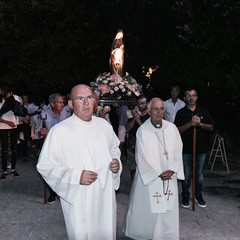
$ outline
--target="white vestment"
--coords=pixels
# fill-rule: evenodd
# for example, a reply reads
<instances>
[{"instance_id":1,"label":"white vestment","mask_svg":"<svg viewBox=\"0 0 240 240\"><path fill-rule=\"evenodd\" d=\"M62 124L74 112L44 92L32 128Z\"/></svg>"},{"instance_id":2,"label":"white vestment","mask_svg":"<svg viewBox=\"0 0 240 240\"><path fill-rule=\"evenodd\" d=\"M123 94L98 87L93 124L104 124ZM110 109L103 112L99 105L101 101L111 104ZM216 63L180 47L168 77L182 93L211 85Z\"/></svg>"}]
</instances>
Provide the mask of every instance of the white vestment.
<instances>
[{"instance_id":1,"label":"white vestment","mask_svg":"<svg viewBox=\"0 0 240 240\"><path fill-rule=\"evenodd\" d=\"M69 240L91 240L95 239L102 240L111 240L116 239L116 205L115 190L119 189L120 181L120 176L122 169L121 162L119 172L115 174L109 169L109 165L113 158L120 159L119 141L110 124L106 120L93 116L91 122L82 121L75 114L52 127L45 141L38 161L37 168L45 180L53 190L57 193L60 198ZM83 170L90 170L96 172L98 176L96 181L90 185L80 185L80 177Z\"/></svg>"},{"instance_id":2,"label":"white vestment","mask_svg":"<svg viewBox=\"0 0 240 240\"><path fill-rule=\"evenodd\" d=\"M159 129L154 127L151 123L150 119L147 119L139 128L137 132L136 153L137 170L133 182L129 199L129 204L126 213L123 225L123 231L125 235L131 238L141 240L151 239L158 240L179 240L179 223L178 200L178 194L177 179L184 179L184 176L182 160L182 141L178 130L175 125L162 119L162 128ZM162 172L167 170L171 170L175 172L169 181L162 181L159 176Z\"/></svg>"}]
</instances>

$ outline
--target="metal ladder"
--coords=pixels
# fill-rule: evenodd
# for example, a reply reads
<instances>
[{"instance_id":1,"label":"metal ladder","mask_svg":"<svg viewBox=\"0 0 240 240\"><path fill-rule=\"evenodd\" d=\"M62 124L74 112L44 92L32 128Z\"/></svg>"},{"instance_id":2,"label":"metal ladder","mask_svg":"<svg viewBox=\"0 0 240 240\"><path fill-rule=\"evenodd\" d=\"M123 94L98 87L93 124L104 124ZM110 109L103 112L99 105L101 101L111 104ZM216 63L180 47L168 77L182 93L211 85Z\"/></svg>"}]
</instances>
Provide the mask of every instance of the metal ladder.
<instances>
[{"instance_id":1,"label":"metal ladder","mask_svg":"<svg viewBox=\"0 0 240 240\"><path fill-rule=\"evenodd\" d=\"M209 158L208 164L212 165L211 168L211 172L213 169L214 165L216 161L216 158L221 158L223 166L226 166L228 173L229 171L228 162L227 158L226 153L224 142L224 141L223 137L219 134L216 134L212 147L211 152ZM211 158L213 158L213 162L211 164Z\"/></svg>"}]
</instances>

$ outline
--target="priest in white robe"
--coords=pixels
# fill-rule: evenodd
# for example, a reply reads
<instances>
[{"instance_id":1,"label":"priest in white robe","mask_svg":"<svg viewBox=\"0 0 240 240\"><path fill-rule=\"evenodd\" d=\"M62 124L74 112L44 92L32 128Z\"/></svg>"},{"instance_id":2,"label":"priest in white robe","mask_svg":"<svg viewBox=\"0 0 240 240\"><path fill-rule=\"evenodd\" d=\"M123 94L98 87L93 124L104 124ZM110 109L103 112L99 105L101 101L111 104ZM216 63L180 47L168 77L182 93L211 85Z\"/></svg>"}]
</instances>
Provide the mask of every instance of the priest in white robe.
<instances>
[{"instance_id":1,"label":"priest in white robe","mask_svg":"<svg viewBox=\"0 0 240 240\"><path fill-rule=\"evenodd\" d=\"M184 179L182 159L182 143L180 135L175 125L167 121L163 120L164 110L164 102L158 98L153 98L148 105L149 113L151 117L142 124L137 131L136 156L137 169L131 190L129 200L129 204L126 213L123 225L123 231L125 235L133 239L144 240L148 239L159 240L179 240L179 217L178 194L178 188L177 179Z\"/></svg>"},{"instance_id":2,"label":"priest in white robe","mask_svg":"<svg viewBox=\"0 0 240 240\"><path fill-rule=\"evenodd\" d=\"M120 182L120 176L122 169L120 158L119 141L113 130L112 126L108 122L101 118L92 116L95 100L91 88L85 85L81 84L74 87L71 92L71 98L69 102L70 107L73 108L73 115L67 119L55 125L49 132L45 141L38 161L37 168L45 180L60 198L62 208L69 240L91 240L95 239L102 240L112 240L116 239L116 214L117 208L116 204L115 191L119 188Z\"/></svg>"}]
</instances>

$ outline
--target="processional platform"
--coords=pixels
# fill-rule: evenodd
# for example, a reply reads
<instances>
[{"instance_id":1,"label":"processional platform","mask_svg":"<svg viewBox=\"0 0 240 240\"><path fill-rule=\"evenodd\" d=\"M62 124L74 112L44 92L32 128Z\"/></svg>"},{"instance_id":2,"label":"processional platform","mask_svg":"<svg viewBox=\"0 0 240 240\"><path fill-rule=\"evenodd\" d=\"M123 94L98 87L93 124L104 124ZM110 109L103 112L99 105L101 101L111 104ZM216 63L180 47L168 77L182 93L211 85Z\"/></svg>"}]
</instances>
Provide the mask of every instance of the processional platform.
<instances>
[{"instance_id":1,"label":"processional platform","mask_svg":"<svg viewBox=\"0 0 240 240\"><path fill-rule=\"evenodd\" d=\"M136 98L128 99L113 99L101 98L100 96L99 103L99 104L103 106L106 105L112 105L113 107L117 107L127 105L125 106L134 107L136 104L137 106L137 100Z\"/></svg>"}]
</instances>

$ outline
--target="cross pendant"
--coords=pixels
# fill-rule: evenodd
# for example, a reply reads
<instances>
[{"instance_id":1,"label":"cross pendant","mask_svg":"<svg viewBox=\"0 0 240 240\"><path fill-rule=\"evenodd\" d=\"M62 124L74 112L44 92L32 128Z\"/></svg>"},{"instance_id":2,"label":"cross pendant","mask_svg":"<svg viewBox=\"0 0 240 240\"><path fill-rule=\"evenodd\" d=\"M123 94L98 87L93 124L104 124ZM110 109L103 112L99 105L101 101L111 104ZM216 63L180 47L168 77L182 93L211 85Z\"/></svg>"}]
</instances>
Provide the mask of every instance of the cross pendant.
<instances>
[{"instance_id":1,"label":"cross pendant","mask_svg":"<svg viewBox=\"0 0 240 240\"><path fill-rule=\"evenodd\" d=\"M159 197L161 197L161 193L160 195L157 191L153 196L155 198L157 198L157 203L159 203Z\"/></svg>"},{"instance_id":2,"label":"cross pendant","mask_svg":"<svg viewBox=\"0 0 240 240\"><path fill-rule=\"evenodd\" d=\"M165 155L167 160L168 160L168 153L165 149L163 153Z\"/></svg>"},{"instance_id":3,"label":"cross pendant","mask_svg":"<svg viewBox=\"0 0 240 240\"><path fill-rule=\"evenodd\" d=\"M169 201L169 197L173 195L174 194L170 191L172 190L168 190L166 194L165 195L169 196L167 197L167 201Z\"/></svg>"}]
</instances>

